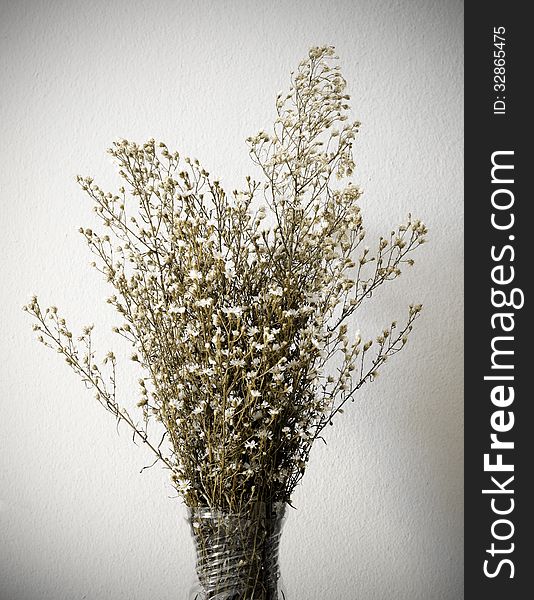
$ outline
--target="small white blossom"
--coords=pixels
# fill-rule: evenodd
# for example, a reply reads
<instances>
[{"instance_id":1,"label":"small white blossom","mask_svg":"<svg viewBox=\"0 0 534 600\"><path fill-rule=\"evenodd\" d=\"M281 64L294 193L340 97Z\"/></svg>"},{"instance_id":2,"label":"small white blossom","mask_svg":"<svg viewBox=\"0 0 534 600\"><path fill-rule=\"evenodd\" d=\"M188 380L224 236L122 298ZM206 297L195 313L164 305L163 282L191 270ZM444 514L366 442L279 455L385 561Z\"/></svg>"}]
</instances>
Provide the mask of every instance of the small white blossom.
<instances>
[{"instance_id":1,"label":"small white blossom","mask_svg":"<svg viewBox=\"0 0 534 600\"><path fill-rule=\"evenodd\" d=\"M230 306L232 307L228 307L222 308L222 312L227 315L231 315L237 317L241 317L244 311L243 307L241 306Z\"/></svg>"},{"instance_id":2,"label":"small white blossom","mask_svg":"<svg viewBox=\"0 0 534 600\"><path fill-rule=\"evenodd\" d=\"M191 269L188 274L190 279L194 281L201 281L203 277L202 273L199 271L195 269Z\"/></svg>"}]
</instances>

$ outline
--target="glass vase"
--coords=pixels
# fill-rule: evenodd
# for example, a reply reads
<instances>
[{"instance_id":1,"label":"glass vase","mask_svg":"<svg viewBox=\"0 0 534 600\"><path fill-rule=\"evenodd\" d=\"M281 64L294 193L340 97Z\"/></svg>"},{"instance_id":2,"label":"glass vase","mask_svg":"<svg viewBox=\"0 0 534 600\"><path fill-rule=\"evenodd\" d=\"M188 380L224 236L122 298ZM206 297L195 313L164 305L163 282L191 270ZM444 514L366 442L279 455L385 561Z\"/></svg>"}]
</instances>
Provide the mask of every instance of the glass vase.
<instances>
[{"instance_id":1,"label":"glass vase","mask_svg":"<svg viewBox=\"0 0 534 600\"><path fill-rule=\"evenodd\" d=\"M281 581L278 558L279 544L287 506L282 503L257 505L254 510L245 514L229 513L205 507L189 509L189 518L196 551L196 570L198 581L189 594L189 600L286 600L286 594Z\"/></svg>"}]
</instances>

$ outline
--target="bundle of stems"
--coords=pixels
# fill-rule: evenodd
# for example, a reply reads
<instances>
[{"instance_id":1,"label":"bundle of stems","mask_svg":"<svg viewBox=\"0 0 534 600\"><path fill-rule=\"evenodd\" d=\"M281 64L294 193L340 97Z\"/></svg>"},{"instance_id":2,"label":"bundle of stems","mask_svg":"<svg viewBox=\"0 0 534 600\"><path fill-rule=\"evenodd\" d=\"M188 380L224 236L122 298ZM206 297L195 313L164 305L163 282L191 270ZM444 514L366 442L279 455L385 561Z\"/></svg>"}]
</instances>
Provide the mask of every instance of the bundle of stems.
<instances>
[{"instance_id":1,"label":"bundle of stems","mask_svg":"<svg viewBox=\"0 0 534 600\"><path fill-rule=\"evenodd\" d=\"M304 474L312 446L336 416L366 382L373 380L383 363L402 349L422 306L412 304L402 325L391 321L372 341L349 329L353 315L381 284L398 278L405 266L413 264L412 253L425 241L426 225L413 217L377 241L374 251L364 243L366 235L359 204L361 190L349 181L354 169L352 146L360 124L349 120L349 98L333 47L313 47L291 77L289 92L277 96L274 129L248 138L250 154L261 175L258 181L247 177L244 189L227 194L200 164L152 140L140 145L123 139L109 149L124 182L117 193L106 193L89 177L77 177L81 187L90 198L105 230L101 234L86 228L79 229L95 257L93 264L115 289L107 301L117 309L122 322L113 330L133 345L132 359L140 365L138 419L118 403L116 396L116 358L112 352L97 362L88 326L76 337L54 306L43 310L35 296L25 308L34 318L39 340L62 354L67 364L95 391L96 399L153 452L154 458L168 469L175 488L191 510L204 507L233 514L252 514L258 507L290 502L293 490Z\"/></svg>"}]
</instances>

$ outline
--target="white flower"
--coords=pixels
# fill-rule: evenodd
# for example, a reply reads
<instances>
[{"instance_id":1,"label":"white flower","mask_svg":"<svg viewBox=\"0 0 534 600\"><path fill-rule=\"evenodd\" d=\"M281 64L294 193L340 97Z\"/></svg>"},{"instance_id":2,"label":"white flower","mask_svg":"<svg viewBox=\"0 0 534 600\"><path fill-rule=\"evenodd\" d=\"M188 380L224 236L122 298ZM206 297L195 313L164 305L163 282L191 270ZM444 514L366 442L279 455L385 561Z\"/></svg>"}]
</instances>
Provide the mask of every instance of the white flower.
<instances>
[{"instance_id":1,"label":"white flower","mask_svg":"<svg viewBox=\"0 0 534 600\"><path fill-rule=\"evenodd\" d=\"M230 362L230 366L239 367L241 367L240 368L245 366L245 362L244 359L235 359L235 358L228 361Z\"/></svg>"},{"instance_id":2,"label":"white flower","mask_svg":"<svg viewBox=\"0 0 534 600\"><path fill-rule=\"evenodd\" d=\"M192 487L191 482L187 479L178 479L177 486L178 491L182 494L186 494Z\"/></svg>"},{"instance_id":3,"label":"white flower","mask_svg":"<svg viewBox=\"0 0 534 600\"><path fill-rule=\"evenodd\" d=\"M272 440L274 436L272 431L265 429L263 429L258 432L258 437L263 440L266 439Z\"/></svg>"},{"instance_id":4,"label":"white flower","mask_svg":"<svg viewBox=\"0 0 534 600\"><path fill-rule=\"evenodd\" d=\"M211 298L205 298L195 301L195 306L203 308L211 306L213 303L213 299Z\"/></svg>"},{"instance_id":5,"label":"white flower","mask_svg":"<svg viewBox=\"0 0 534 600\"><path fill-rule=\"evenodd\" d=\"M190 270L188 274L190 279L194 281L201 281L203 277L202 273L194 268Z\"/></svg>"},{"instance_id":6,"label":"white flower","mask_svg":"<svg viewBox=\"0 0 534 600\"><path fill-rule=\"evenodd\" d=\"M190 337L194 338L198 337L199 333L199 331L189 323L186 328L185 330L185 334L187 339L192 338Z\"/></svg>"},{"instance_id":7,"label":"white flower","mask_svg":"<svg viewBox=\"0 0 534 600\"><path fill-rule=\"evenodd\" d=\"M264 328L264 335L263 339L264 343L268 343L275 340L275 336L268 328Z\"/></svg>"},{"instance_id":8,"label":"white flower","mask_svg":"<svg viewBox=\"0 0 534 600\"><path fill-rule=\"evenodd\" d=\"M281 287L279 286L275 287L270 287L268 290L268 294L272 296L281 297L283 296L283 291Z\"/></svg>"},{"instance_id":9,"label":"white flower","mask_svg":"<svg viewBox=\"0 0 534 600\"><path fill-rule=\"evenodd\" d=\"M244 311L243 307L239 306L234 306L232 307L228 307L222 308L222 312L227 315L232 315L237 317L241 317Z\"/></svg>"},{"instance_id":10,"label":"white flower","mask_svg":"<svg viewBox=\"0 0 534 600\"><path fill-rule=\"evenodd\" d=\"M257 443L255 440L251 440L244 443L244 445L245 449L249 450L253 450L257 445Z\"/></svg>"}]
</instances>

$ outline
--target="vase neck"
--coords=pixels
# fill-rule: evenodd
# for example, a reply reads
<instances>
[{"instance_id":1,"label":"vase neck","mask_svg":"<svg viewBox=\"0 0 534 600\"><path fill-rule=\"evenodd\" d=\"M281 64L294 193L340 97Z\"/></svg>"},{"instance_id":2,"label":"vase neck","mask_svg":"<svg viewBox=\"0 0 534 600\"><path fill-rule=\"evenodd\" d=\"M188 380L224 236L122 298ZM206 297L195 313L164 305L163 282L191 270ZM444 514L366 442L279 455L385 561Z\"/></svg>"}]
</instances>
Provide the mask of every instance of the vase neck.
<instances>
[{"instance_id":1,"label":"vase neck","mask_svg":"<svg viewBox=\"0 0 534 600\"><path fill-rule=\"evenodd\" d=\"M242 514L227 513L205 507L190 510L189 522L191 526L197 554L197 562L196 569L201 588L200 600L283 600L277 591L280 577L278 561L279 545L285 513L285 505L280 505Z\"/></svg>"}]
</instances>

